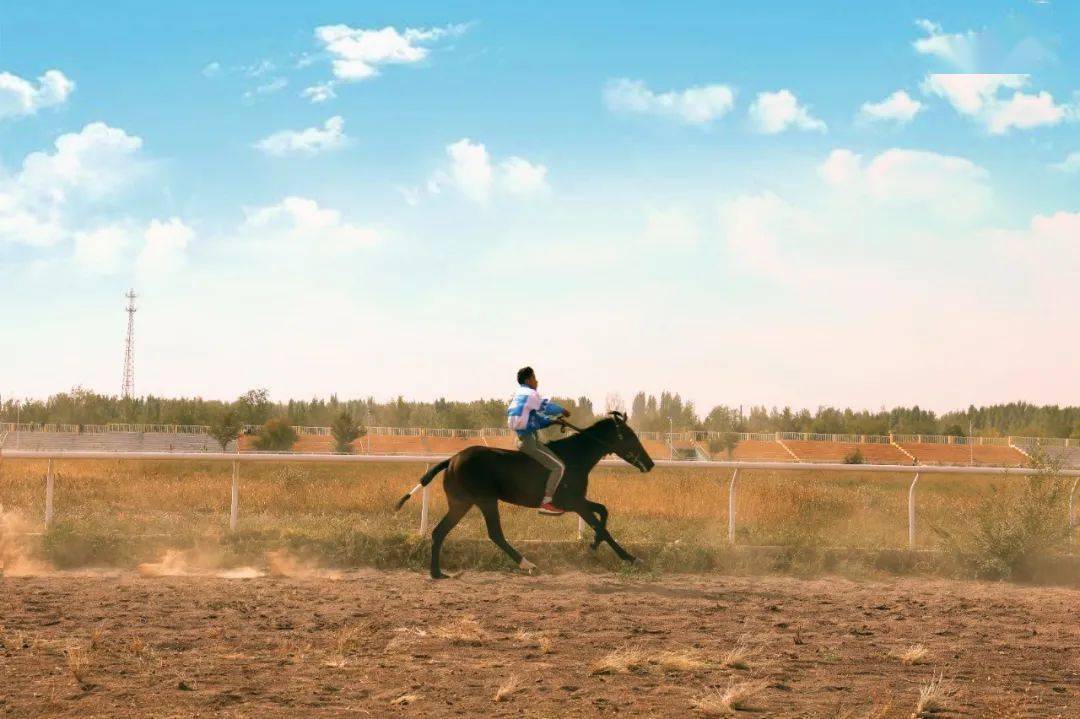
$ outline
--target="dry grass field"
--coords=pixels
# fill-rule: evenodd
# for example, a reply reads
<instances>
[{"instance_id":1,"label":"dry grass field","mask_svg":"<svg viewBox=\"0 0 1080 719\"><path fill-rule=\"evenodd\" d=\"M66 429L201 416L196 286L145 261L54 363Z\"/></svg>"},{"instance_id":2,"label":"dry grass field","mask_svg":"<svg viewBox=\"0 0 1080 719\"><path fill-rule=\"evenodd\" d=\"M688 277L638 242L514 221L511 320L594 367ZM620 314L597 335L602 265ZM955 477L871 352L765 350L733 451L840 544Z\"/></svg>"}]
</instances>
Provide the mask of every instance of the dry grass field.
<instances>
[{"instance_id":1,"label":"dry grass field","mask_svg":"<svg viewBox=\"0 0 1080 719\"><path fill-rule=\"evenodd\" d=\"M231 470L225 463L101 461L57 462L56 525L32 548L37 557L58 567L129 566L158 559L166 549L193 549L221 564L234 565L260 560L265 551L284 548L319 563L339 567L422 567L425 562L423 542L416 536L421 505L417 497L395 515L391 506L425 469L423 464L241 465L239 531L227 533ZM823 548L898 549L907 547L907 494L911 473L888 474L743 471L737 485L737 544L786 547L785 557L795 561ZM726 567L729 470L660 467L645 476L629 468L600 468L594 472L589 494L611 509L610 529L623 544L639 547L653 569L690 571ZM550 518L522 508L503 507L503 522L509 540L548 563L544 569L614 567L610 551L591 557L576 542L576 517ZM999 478L928 475L919 480L918 497L918 547L930 550L939 544L939 530L953 531L965 513L1006 482ZM43 513L45 462L7 459L0 466L0 505L38 531ZM481 516L474 510L452 534L447 546L447 568L498 569L510 567L502 555L487 542ZM440 479L433 484L432 524L445 509Z\"/></svg>"},{"instance_id":2,"label":"dry grass field","mask_svg":"<svg viewBox=\"0 0 1080 719\"><path fill-rule=\"evenodd\" d=\"M882 581L685 575L655 579L571 572L541 578L471 571L454 580L432 582L416 571L365 569L330 576L227 578L207 576L147 577L115 570L0 580L0 715L7 717L606 717L762 717L816 719L1074 718L1080 715L1080 633L1075 622L1079 595L1073 590L915 578Z\"/></svg>"}]
</instances>

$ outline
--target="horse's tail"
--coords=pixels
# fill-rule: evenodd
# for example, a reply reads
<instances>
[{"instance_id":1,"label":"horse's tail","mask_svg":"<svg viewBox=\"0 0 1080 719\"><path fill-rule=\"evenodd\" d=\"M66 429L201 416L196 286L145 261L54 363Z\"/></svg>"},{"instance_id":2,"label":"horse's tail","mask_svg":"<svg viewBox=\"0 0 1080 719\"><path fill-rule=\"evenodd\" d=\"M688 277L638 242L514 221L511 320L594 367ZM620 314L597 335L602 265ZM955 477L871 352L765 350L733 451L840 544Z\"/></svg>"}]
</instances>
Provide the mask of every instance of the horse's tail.
<instances>
[{"instance_id":1,"label":"horse's tail","mask_svg":"<svg viewBox=\"0 0 1080 719\"><path fill-rule=\"evenodd\" d=\"M447 469L451 460L447 459L440 462L431 467L421 478L418 484L414 486L411 490L398 500L395 506L395 511L400 510L403 505L407 502L414 493L431 483L437 474Z\"/></svg>"}]
</instances>

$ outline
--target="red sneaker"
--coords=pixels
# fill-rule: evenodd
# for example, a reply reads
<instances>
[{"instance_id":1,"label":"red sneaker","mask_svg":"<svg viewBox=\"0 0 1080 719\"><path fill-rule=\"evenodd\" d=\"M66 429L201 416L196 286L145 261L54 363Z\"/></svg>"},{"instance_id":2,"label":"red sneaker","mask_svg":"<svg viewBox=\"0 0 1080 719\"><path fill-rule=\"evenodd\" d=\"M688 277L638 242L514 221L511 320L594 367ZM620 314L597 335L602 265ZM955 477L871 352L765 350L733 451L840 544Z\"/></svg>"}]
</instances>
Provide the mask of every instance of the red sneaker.
<instances>
[{"instance_id":1,"label":"red sneaker","mask_svg":"<svg viewBox=\"0 0 1080 719\"><path fill-rule=\"evenodd\" d=\"M539 505L538 513L543 515L556 516L563 515L566 511L555 506L554 506L552 502L544 502Z\"/></svg>"}]
</instances>

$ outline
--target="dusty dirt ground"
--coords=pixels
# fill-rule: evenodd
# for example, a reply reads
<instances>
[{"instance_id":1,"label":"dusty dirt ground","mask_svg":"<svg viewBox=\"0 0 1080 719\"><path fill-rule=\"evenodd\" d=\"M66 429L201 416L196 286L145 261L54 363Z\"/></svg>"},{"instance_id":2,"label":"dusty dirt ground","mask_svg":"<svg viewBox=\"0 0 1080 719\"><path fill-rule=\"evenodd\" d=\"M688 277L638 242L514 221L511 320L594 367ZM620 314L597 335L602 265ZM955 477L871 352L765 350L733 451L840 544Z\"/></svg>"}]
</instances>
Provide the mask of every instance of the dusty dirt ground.
<instances>
[{"instance_id":1,"label":"dusty dirt ground","mask_svg":"<svg viewBox=\"0 0 1080 719\"><path fill-rule=\"evenodd\" d=\"M694 704L746 681L760 689L734 717L911 717L922 685L941 675L948 690L943 717L1080 717L1080 591L917 579L880 581L704 576L652 579L590 574L527 577L503 573L475 573L436 583L415 572L345 572L338 578L143 577L133 573L91 573L0 579L0 716L229 717L371 716L478 717L709 716ZM622 648L633 665L623 673L594 673L596 661ZM894 654L919 643L927 649L923 663L905 664ZM740 645L748 656L724 666L725 654Z\"/></svg>"}]
</instances>

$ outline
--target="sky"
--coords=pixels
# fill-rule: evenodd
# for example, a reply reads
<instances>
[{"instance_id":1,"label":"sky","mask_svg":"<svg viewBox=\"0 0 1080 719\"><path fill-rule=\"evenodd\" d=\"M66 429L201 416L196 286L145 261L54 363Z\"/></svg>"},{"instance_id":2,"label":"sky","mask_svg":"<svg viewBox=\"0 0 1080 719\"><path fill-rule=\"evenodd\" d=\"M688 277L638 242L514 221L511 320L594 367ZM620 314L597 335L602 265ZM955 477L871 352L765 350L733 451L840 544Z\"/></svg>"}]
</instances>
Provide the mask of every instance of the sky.
<instances>
[{"instance_id":1,"label":"sky","mask_svg":"<svg viewBox=\"0 0 1080 719\"><path fill-rule=\"evenodd\" d=\"M0 395L41 397L78 386L106 393L121 392L126 290L137 291L135 393L228 398L261 386L278 399L329 395L461 399L509 395L517 367L531 363L547 393L594 398L670 389L706 410L715 404L863 408L912 404L942 410L1009 400L1080 405L1080 84L1080 4L1061 1L881 2L852 13L848 2L654 3L95 2L0 3Z\"/></svg>"}]
</instances>

